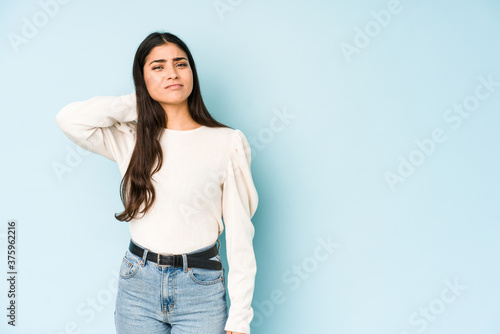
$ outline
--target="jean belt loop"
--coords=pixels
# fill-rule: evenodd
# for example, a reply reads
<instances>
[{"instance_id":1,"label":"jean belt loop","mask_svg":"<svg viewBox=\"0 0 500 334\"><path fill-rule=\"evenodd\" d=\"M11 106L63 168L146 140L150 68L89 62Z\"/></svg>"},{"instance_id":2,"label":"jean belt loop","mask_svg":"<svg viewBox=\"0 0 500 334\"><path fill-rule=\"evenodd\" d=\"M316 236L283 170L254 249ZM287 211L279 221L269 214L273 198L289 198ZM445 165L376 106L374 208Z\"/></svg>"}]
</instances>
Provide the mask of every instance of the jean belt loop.
<instances>
[{"instance_id":1,"label":"jean belt loop","mask_svg":"<svg viewBox=\"0 0 500 334\"><path fill-rule=\"evenodd\" d=\"M147 259L147 255L149 251L149 250L145 248L144 251L142 258L142 264L140 264L144 267L146 263Z\"/></svg>"},{"instance_id":2,"label":"jean belt loop","mask_svg":"<svg viewBox=\"0 0 500 334\"><path fill-rule=\"evenodd\" d=\"M217 252L219 255L220 243L220 242L218 238L217 239L216 243L217 245Z\"/></svg>"},{"instance_id":3,"label":"jean belt loop","mask_svg":"<svg viewBox=\"0 0 500 334\"><path fill-rule=\"evenodd\" d=\"M182 255L183 263L183 271L186 272L188 271L188 263L187 256L184 252L183 254L180 255Z\"/></svg>"}]
</instances>

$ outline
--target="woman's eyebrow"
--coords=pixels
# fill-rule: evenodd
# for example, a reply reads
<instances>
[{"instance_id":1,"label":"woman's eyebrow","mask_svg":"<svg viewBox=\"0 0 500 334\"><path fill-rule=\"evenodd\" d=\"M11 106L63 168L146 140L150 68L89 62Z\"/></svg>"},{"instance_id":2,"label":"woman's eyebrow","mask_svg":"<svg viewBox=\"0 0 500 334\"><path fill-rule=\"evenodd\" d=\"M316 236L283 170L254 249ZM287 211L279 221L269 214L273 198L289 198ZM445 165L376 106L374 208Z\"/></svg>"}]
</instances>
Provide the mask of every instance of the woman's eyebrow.
<instances>
[{"instance_id":1,"label":"woman's eyebrow","mask_svg":"<svg viewBox=\"0 0 500 334\"><path fill-rule=\"evenodd\" d=\"M160 63L164 63L168 60L164 59L158 59L153 61L147 66L151 65L151 64L156 62ZM171 59L174 61L178 61L183 59L187 60L187 58L183 57L176 57Z\"/></svg>"}]
</instances>

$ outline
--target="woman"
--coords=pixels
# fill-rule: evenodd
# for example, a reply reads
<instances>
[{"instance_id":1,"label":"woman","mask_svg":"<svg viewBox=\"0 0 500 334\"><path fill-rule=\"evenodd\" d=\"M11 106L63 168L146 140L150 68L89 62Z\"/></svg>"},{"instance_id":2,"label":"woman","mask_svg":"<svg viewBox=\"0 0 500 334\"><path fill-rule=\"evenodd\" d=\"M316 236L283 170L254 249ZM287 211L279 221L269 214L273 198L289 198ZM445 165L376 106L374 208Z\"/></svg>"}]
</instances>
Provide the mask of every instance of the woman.
<instances>
[{"instance_id":1,"label":"woman","mask_svg":"<svg viewBox=\"0 0 500 334\"><path fill-rule=\"evenodd\" d=\"M202 99L194 60L187 46L174 34L154 32L141 43L136 52L133 67L135 93L116 97L100 96L66 105L56 116L57 125L72 141L83 148L116 162L123 177L120 186L124 211L114 216L120 221L129 222L131 239L121 263L114 317L117 333L234 333L250 333L250 323L253 317L252 301L256 271L256 262L253 247L254 228L251 219L257 209L258 197L250 170L250 145L242 132L219 123L211 117ZM225 277L219 252L218 238L225 227L226 233L226 249L229 268L227 288L231 304L227 310Z\"/></svg>"}]
</instances>

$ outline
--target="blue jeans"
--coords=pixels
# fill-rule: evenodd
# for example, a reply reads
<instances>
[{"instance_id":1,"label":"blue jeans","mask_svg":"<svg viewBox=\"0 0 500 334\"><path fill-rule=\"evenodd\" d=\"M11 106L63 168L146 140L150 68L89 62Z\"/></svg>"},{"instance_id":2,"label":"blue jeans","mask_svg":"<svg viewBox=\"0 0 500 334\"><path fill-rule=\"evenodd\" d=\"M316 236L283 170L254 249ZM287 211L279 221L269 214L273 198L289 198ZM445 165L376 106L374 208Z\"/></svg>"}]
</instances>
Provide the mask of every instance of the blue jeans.
<instances>
[{"instance_id":1,"label":"blue jeans","mask_svg":"<svg viewBox=\"0 0 500 334\"><path fill-rule=\"evenodd\" d=\"M145 260L146 252L142 258L132 253L127 249L121 263L114 317L117 334L126 334L130 333L139 334L145 333L152 334L162 333L179 334L225 334L224 327L228 317L226 296L225 269L215 270L200 268L190 268L185 255L209 249L211 245L183 255L184 268L165 266L160 266L156 263ZM210 259L220 261L220 253Z\"/></svg>"}]
</instances>

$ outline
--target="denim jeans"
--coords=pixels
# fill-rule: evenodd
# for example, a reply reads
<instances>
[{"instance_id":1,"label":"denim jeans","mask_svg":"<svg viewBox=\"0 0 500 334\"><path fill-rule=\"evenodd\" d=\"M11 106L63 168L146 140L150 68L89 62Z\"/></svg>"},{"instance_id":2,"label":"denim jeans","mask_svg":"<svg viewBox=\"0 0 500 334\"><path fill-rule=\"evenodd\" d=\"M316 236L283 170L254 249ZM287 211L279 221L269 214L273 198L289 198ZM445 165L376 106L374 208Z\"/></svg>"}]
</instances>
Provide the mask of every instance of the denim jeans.
<instances>
[{"instance_id":1,"label":"denim jeans","mask_svg":"<svg viewBox=\"0 0 500 334\"><path fill-rule=\"evenodd\" d=\"M145 260L146 252L142 258L132 253L127 249L121 263L114 317L116 332L120 334L126 334L130 333L139 334L145 333L152 334L162 333L179 334L225 334L224 328L228 315L228 310L226 296L225 269L215 270L200 268L190 268L185 255L209 249L211 245L183 255L184 267L160 266L156 263ZM210 259L220 261L220 253Z\"/></svg>"}]
</instances>

